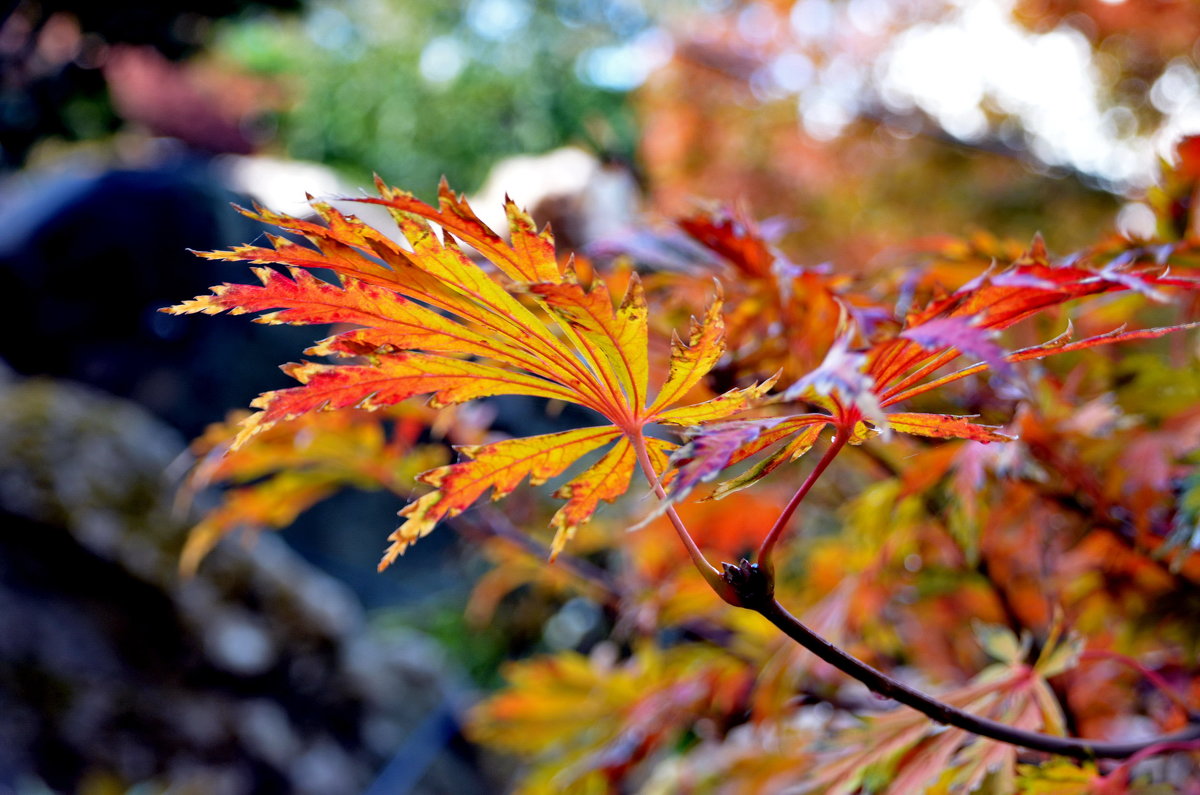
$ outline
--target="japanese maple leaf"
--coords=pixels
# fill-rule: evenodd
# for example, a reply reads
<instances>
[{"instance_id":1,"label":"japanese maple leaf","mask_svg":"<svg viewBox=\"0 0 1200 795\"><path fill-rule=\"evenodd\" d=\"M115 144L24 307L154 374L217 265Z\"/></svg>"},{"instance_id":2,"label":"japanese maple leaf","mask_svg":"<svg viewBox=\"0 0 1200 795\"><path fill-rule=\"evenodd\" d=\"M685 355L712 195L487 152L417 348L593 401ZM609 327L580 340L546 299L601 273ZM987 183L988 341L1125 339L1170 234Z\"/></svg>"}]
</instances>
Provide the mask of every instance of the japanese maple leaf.
<instances>
[{"instance_id":1,"label":"japanese maple leaf","mask_svg":"<svg viewBox=\"0 0 1200 795\"><path fill-rule=\"evenodd\" d=\"M646 643L636 648L636 655L615 665L571 651L508 664L503 672L509 686L479 704L470 714L469 731L474 738L528 758L534 768L529 779L542 785L524 791L552 792L597 791L586 784L623 779L633 773L646 758L671 744L713 710L713 706L734 703L749 685L745 668L731 656L705 645L684 643L661 651Z\"/></svg>"},{"instance_id":2,"label":"japanese maple leaf","mask_svg":"<svg viewBox=\"0 0 1200 795\"><path fill-rule=\"evenodd\" d=\"M807 452L822 427L834 425L842 442L859 443L875 433L894 431L927 437L967 439L984 443L1013 440L997 427L982 425L965 416L894 411L891 407L910 398L988 369L1005 378L1014 377L1013 363L1123 341L1152 338L1200 325L1196 323L1130 331L1122 329L1072 342L1072 328L1052 341L1007 353L992 338L997 332L1035 314L1074 299L1131 289L1161 301L1163 286L1198 288L1196 280L1171 276L1156 263L1145 266L1132 257L1094 270L1078 264L1051 265L1039 237L1028 252L1006 269L986 273L956 291L906 315L897 335L859 350L851 347L852 333L840 336L819 366L783 392L784 400L803 400L827 412L707 425L695 434L681 466L674 491L714 478L721 470L792 436L792 440L740 477L719 485L713 496L721 496L756 481L780 465ZM933 374L963 356L978 360L946 375L932 379Z\"/></svg>"},{"instance_id":3,"label":"japanese maple leaf","mask_svg":"<svg viewBox=\"0 0 1200 795\"><path fill-rule=\"evenodd\" d=\"M848 309L859 314L868 312L857 306L863 300L848 291L849 278L821 266L812 268L795 265L770 243L783 222L769 221L759 225L737 208L713 206L676 219L677 230L663 232L644 230L607 241L593 248L599 255L626 254L657 269L647 288L661 291L666 306L693 304L695 291L705 284L699 273L721 273L728 285L726 324L736 354L723 366L735 373L767 373L781 370L794 379L816 365L837 334L839 314ZM865 323L873 318L864 313Z\"/></svg>"},{"instance_id":4,"label":"japanese maple leaf","mask_svg":"<svg viewBox=\"0 0 1200 795\"><path fill-rule=\"evenodd\" d=\"M647 303L636 276L617 307L600 277L587 287L579 282L570 263L560 264L549 228L539 232L530 217L509 201L506 206L511 242L484 225L465 202L442 183L437 209L378 182L380 198L355 200L387 207L408 247L322 201L311 204L321 223L260 210L247 215L308 239L312 246L269 235L270 246L245 246L200 256L281 266L254 268L261 284L222 284L205 295L164 310L177 314L263 312L255 320L273 324L348 324L355 327L317 343L307 354L359 360L354 363L292 363L283 368L302 385L262 394L251 405L261 410L245 420L235 448L278 422L311 412L350 408L373 409L425 394L435 407L498 395L528 395L577 404L596 412L604 425L458 448L462 461L427 471L418 478L435 488L400 511L405 523L391 535L381 570L442 520L459 514L491 489L493 501L508 494L527 478L535 485L562 474L581 457L608 445L608 452L554 493L567 502L552 518L554 555L600 505L625 493L636 465L651 478L665 468L670 443L642 435L648 423L687 426L723 418L742 410L769 388L769 383L736 390L690 406L686 399L724 353L724 330L719 293L699 322L694 319L687 344L675 337L668 375L652 394L649 376ZM492 268L476 263L461 249L458 240L474 249ZM313 276L311 269L327 269L337 275L337 283ZM440 237L428 222L444 230Z\"/></svg>"},{"instance_id":5,"label":"japanese maple leaf","mask_svg":"<svg viewBox=\"0 0 1200 795\"><path fill-rule=\"evenodd\" d=\"M382 488L411 497L413 478L428 467L445 462L447 450L442 444L418 444L418 439L428 427L432 411L408 404L381 412L346 411L309 413L277 424L254 438L254 443L229 451L230 443L239 430L237 424L244 412L237 412L225 422L211 425L190 447L199 461L190 473L181 495L188 502L200 490L219 483L228 487L218 505L207 512L189 534L181 554L180 569L192 574L205 555L225 536L237 529L250 532L286 527L307 509L349 485L366 491ZM471 423L459 421L454 428L456 435L462 426L472 430Z\"/></svg>"}]
</instances>

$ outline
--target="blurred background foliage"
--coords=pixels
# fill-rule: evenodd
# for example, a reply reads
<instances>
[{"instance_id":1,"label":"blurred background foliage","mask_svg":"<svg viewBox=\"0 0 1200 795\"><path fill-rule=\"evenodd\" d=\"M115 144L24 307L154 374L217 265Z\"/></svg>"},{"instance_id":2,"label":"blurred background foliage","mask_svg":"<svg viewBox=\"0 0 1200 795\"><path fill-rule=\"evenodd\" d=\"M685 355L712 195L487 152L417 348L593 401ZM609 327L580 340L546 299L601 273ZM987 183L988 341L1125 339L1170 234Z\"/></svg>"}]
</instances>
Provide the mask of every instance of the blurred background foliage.
<instances>
[{"instance_id":1,"label":"blurred background foliage","mask_svg":"<svg viewBox=\"0 0 1200 795\"><path fill-rule=\"evenodd\" d=\"M654 30L646 11L634 3L534 3L488 0L448 3L381 0L354 4L314 3L301 18L259 11L217 26L213 53L255 73L276 76L293 88L292 102L275 116L283 149L292 157L335 165L353 182L366 184L373 172L429 197L441 175L464 191L477 188L497 159L507 155L544 152L574 141L628 162L636 144L632 111L624 101L627 90L642 78L638 65L616 63L623 58L637 61L636 52L624 52Z\"/></svg>"},{"instance_id":2,"label":"blurred background foliage","mask_svg":"<svg viewBox=\"0 0 1200 795\"><path fill-rule=\"evenodd\" d=\"M99 141L129 126L182 139L204 151L268 154L333 167L347 186L363 185L374 172L427 198L443 174L460 190L475 191L498 159L574 145L631 170L646 191L650 209L674 214L698 196L745 202L758 214L792 218L794 240L817 261L863 262L891 240L979 227L1004 235L1045 227L1052 246L1071 248L1122 199L1138 196L1152 181L1158 154L1200 115L1194 8L1168 0L1126 2L801 0L796 2L529 0L367 0L351 3L200 3L155 7L46 5L24 0L8 16L0 49L6 73L0 110L5 164L54 161L65 141ZM1150 217L1146 208L1130 205L1122 222L1143 231Z\"/></svg>"},{"instance_id":3,"label":"blurred background foliage","mask_svg":"<svg viewBox=\"0 0 1200 795\"><path fill-rule=\"evenodd\" d=\"M46 375L81 381L145 406L177 434L191 435L264 389L280 386L272 365L294 356L306 340L259 337L236 320L216 331L159 317L152 310L241 274L192 263L182 250L244 243L259 232L228 213L226 200L298 203L304 193L353 192L374 174L429 199L443 174L458 191L478 192L503 159L577 146L594 165L565 189L548 160L532 164L509 189L582 247L614 242L636 250L635 216L660 221L714 199L779 222L763 225L800 265L827 263L846 275L885 271L914 258L913 238L944 254L947 273L1013 257L1037 230L1059 254L1093 241L1113 224L1127 236L1149 236L1157 219L1178 217L1180 234L1194 211L1189 193L1152 193L1160 159L1180 135L1200 128L1200 6L1180 0L758 0L446 0L395 0L155 3L16 0L0 22L0 260L13 308L0 323L1 355L23 376ZM495 614L467 592L484 565L471 543L431 537L385 579L373 574L381 531L392 527L395 500L354 497L330 503L286 537L314 566L347 584L383 634L414 626L445 642L478 682L494 684L501 659L538 650L585 649L606 632L604 611L558 584L538 588L486 580L506 609ZM162 777L164 766L87 756L96 736L81 732L68 743L78 763L64 764L60 746L37 739L28 755L0 753L0 787L32 776L68 792L98 769ZM356 759L356 785L384 766L390 734ZM255 769L260 792L302 788L301 780ZM532 408L498 405L495 428L529 423ZM462 612L468 600L478 614L503 617L466 631ZM535 521L542 507L513 500L513 522ZM588 191L616 173L620 188L603 203ZM679 252L638 250L668 269ZM9 676L11 690L29 696L28 680ZM350 642L344 626L322 645ZM378 698L359 712L383 713ZM96 610L98 634L109 619Z\"/></svg>"}]
</instances>

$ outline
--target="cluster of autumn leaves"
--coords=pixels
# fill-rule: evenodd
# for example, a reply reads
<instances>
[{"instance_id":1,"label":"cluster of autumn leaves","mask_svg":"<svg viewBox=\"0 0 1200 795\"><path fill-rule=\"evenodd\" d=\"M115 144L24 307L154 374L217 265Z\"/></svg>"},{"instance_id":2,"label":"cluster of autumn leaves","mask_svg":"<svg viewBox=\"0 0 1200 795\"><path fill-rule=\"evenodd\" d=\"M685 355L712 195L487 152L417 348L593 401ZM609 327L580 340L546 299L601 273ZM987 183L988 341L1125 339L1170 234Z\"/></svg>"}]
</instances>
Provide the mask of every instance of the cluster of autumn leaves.
<instances>
[{"instance_id":1,"label":"cluster of autumn leaves","mask_svg":"<svg viewBox=\"0 0 1200 795\"><path fill-rule=\"evenodd\" d=\"M521 502L523 544L501 532L482 545L496 565L478 584L470 613L483 621L517 589L544 590L551 601L581 594L601 606L613 633L587 655L570 650L510 664L507 687L475 709L474 736L527 759L522 791L778 792L804 783L832 792L890 791L1084 792L1129 781L1129 771L1022 754L1014 747L936 728L917 713L893 712L750 613L723 605L694 567L754 554L802 478L810 449L838 458L801 509L803 536L784 533L776 591L813 629L880 668L904 667L955 706L1026 729L1103 738L1146 718L1169 730L1189 717L1181 704L1196 703L1197 618L1172 595L1200 593L1200 478L1192 474L1200 441L1200 369L1190 328L1198 281L1187 235L1146 243L1111 236L1072 258L1052 259L1039 238L1026 250L993 239L923 241L915 267L857 278L792 262L740 215L724 210L695 213L650 236L676 261L650 269L632 257L576 262L510 203L508 240L480 222L465 201L443 186L436 208L380 183L378 198L355 200L387 209L397 228L387 233L328 203L315 202L311 221L259 210L250 215L289 234L205 257L255 263L259 284L225 284L168 310L175 313L257 313L256 322L338 326L305 353L326 360L285 366L300 385L259 396L251 413L201 438L193 484L230 483L224 502L193 531L183 562L190 569L229 531L286 526L299 512L343 486L383 488L409 497L380 568L442 523L488 524L487 509L459 516L489 495ZM594 422L548 434L497 439L465 405L497 395L526 395L587 409ZM555 481L553 514L521 486ZM627 493L658 495L653 504L633 499L592 517ZM1121 661L1154 658L1155 675Z\"/></svg>"}]
</instances>

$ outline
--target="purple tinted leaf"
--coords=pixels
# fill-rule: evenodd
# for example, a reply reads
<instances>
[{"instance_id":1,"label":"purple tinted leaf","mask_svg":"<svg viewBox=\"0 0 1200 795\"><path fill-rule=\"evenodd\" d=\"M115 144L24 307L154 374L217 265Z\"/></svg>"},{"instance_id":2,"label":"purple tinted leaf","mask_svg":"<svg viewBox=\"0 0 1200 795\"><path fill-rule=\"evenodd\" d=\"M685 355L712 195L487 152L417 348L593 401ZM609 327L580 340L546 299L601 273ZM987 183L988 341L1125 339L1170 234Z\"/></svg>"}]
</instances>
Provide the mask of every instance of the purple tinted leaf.
<instances>
[{"instance_id":1,"label":"purple tinted leaf","mask_svg":"<svg viewBox=\"0 0 1200 795\"><path fill-rule=\"evenodd\" d=\"M837 339L820 365L786 390L784 400L795 400L811 396L821 396L833 398L844 406L852 406L857 408L862 417L873 423L886 435L888 426L886 414L881 407L875 389L875 379L866 372L867 356L861 352L849 350L849 335L844 335Z\"/></svg>"},{"instance_id":2,"label":"purple tinted leaf","mask_svg":"<svg viewBox=\"0 0 1200 795\"><path fill-rule=\"evenodd\" d=\"M1170 300L1168 296L1148 282L1141 274L1133 273L1122 270L1122 266L1127 263L1125 254L1109 263L1103 268L1095 278L1115 283L1139 293L1156 302L1165 303Z\"/></svg>"},{"instance_id":3,"label":"purple tinted leaf","mask_svg":"<svg viewBox=\"0 0 1200 795\"><path fill-rule=\"evenodd\" d=\"M762 432L782 422L783 418L764 419L726 422L703 427L693 436L690 442L672 455L672 461L679 464L677 475L671 484L670 490L672 497L678 498L688 493L701 483L714 479L730 462L735 453L743 446L757 439Z\"/></svg>"},{"instance_id":4,"label":"purple tinted leaf","mask_svg":"<svg viewBox=\"0 0 1200 795\"><path fill-rule=\"evenodd\" d=\"M1058 285L1051 281L1017 269L1003 271L991 278L992 284L997 286L1018 288L1028 288L1049 291L1060 289Z\"/></svg>"},{"instance_id":5,"label":"purple tinted leaf","mask_svg":"<svg viewBox=\"0 0 1200 795\"><path fill-rule=\"evenodd\" d=\"M816 442L825 425L821 423L805 427L784 445L736 477L718 484L710 496L705 500L721 499L735 492L748 487L775 471L779 466L787 462L796 460L807 452Z\"/></svg>"},{"instance_id":6,"label":"purple tinted leaf","mask_svg":"<svg viewBox=\"0 0 1200 795\"><path fill-rule=\"evenodd\" d=\"M1016 372L1007 360L1005 351L990 339L991 331L974 326L970 318L956 317L946 317L932 320L901 332L900 336L909 339L930 350L953 348L966 355L974 357L988 364L995 373L1005 379L1012 379Z\"/></svg>"},{"instance_id":7,"label":"purple tinted leaf","mask_svg":"<svg viewBox=\"0 0 1200 795\"><path fill-rule=\"evenodd\" d=\"M783 236L802 225L797 220L784 216L775 216L758 222L758 231L761 238L769 243L777 243Z\"/></svg>"},{"instance_id":8,"label":"purple tinted leaf","mask_svg":"<svg viewBox=\"0 0 1200 795\"><path fill-rule=\"evenodd\" d=\"M859 307L848 303L844 305L848 314L865 337L870 338L882 327L895 322L893 315L885 309L878 307Z\"/></svg>"},{"instance_id":9,"label":"purple tinted leaf","mask_svg":"<svg viewBox=\"0 0 1200 795\"><path fill-rule=\"evenodd\" d=\"M1139 253L1136 249L1131 249L1123 252L1111 260L1105 268L1106 271L1110 269L1117 269L1124 268L1137 260Z\"/></svg>"},{"instance_id":10,"label":"purple tinted leaf","mask_svg":"<svg viewBox=\"0 0 1200 795\"><path fill-rule=\"evenodd\" d=\"M585 250L588 255L600 259L611 259L621 255L627 255L641 264L670 271L693 272L709 271L721 267L721 260L709 250L689 237L677 231L657 232L642 228L595 241L587 246Z\"/></svg>"}]
</instances>

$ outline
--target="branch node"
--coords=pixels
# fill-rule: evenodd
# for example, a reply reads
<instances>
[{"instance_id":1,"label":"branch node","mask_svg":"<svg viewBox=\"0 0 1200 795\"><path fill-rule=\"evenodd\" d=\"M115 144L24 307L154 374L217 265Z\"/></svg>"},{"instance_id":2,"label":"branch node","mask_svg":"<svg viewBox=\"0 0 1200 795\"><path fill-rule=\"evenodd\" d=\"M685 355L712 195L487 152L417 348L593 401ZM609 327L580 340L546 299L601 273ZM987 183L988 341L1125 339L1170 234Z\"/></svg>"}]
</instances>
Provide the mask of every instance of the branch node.
<instances>
[{"instance_id":1,"label":"branch node","mask_svg":"<svg viewBox=\"0 0 1200 795\"><path fill-rule=\"evenodd\" d=\"M737 606L758 611L774 602L774 579L769 570L744 558L737 564L722 562L724 571L722 578L731 591Z\"/></svg>"}]
</instances>

